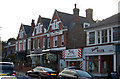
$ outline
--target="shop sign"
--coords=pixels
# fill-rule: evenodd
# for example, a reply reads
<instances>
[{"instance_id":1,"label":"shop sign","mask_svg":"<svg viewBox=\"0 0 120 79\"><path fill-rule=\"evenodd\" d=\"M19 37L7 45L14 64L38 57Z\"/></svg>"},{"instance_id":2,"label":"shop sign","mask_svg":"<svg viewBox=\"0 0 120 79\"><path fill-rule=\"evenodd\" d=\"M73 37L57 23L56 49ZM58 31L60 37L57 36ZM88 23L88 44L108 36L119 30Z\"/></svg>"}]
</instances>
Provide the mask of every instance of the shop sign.
<instances>
[{"instance_id":1,"label":"shop sign","mask_svg":"<svg viewBox=\"0 0 120 79\"><path fill-rule=\"evenodd\" d=\"M62 55L64 55L61 57L68 58L82 58L82 49L72 49L68 50L64 50Z\"/></svg>"},{"instance_id":2,"label":"shop sign","mask_svg":"<svg viewBox=\"0 0 120 79\"><path fill-rule=\"evenodd\" d=\"M61 31L56 31L54 32L48 33L47 36L48 37L56 36L64 33Z\"/></svg>"},{"instance_id":3,"label":"shop sign","mask_svg":"<svg viewBox=\"0 0 120 79\"><path fill-rule=\"evenodd\" d=\"M115 47L112 45L106 45L104 46L100 46L90 47L84 48L85 53L110 53L115 51Z\"/></svg>"}]
</instances>

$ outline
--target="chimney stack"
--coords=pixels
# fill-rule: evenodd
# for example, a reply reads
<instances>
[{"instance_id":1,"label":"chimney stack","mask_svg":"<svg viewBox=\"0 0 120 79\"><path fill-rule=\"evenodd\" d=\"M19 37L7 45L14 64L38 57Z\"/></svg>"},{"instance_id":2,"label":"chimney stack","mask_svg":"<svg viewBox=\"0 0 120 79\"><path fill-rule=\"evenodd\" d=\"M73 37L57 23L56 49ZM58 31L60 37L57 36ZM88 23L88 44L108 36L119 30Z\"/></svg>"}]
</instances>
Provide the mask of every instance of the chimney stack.
<instances>
[{"instance_id":1,"label":"chimney stack","mask_svg":"<svg viewBox=\"0 0 120 79\"><path fill-rule=\"evenodd\" d=\"M87 9L86 10L86 17L91 23L93 20L93 9L89 9L91 8Z\"/></svg>"},{"instance_id":2,"label":"chimney stack","mask_svg":"<svg viewBox=\"0 0 120 79\"><path fill-rule=\"evenodd\" d=\"M35 23L33 19L32 18L31 26L34 27L35 25Z\"/></svg>"},{"instance_id":3,"label":"chimney stack","mask_svg":"<svg viewBox=\"0 0 120 79\"><path fill-rule=\"evenodd\" d=\"M80 9L76 8L76 4L75 3L75 8L73 10L74 22L78 23L79 21L79 10Z\"/></svg>"}]
</instances>

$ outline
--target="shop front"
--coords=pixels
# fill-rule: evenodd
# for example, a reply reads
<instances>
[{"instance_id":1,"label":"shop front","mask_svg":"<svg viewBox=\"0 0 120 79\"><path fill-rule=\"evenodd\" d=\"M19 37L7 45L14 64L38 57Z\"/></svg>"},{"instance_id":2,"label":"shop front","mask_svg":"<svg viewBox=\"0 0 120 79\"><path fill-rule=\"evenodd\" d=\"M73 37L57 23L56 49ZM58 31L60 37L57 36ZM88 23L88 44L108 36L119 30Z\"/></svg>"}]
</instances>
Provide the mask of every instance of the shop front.
<instances>
[{"instance_id":1,"label":"shop front","mask_svg":"<svg viewBox=\"0 0 120 79\"><path fill-rule=\"evenodd\" d=\"M117 66L116 61L116 59L117 55L116 57L115 46L113 45L106 45L102 46L98 46L90 47L85 47L84 49L84 53L86 62L86 66L85 69L90 72L96 75L96 76L99 75L97 76L105 75L109 72L114 71L116 71L116 64Z\"/></svg>"},{"instance_id":2,"label":"shop front","mask_svg":"<svg viewBox=\"0 0 120 79\"><path fill-rule=\"evenodd\" d=\"M79 67L82 69L85 69L85 62L83 58L84 58L81 47L80 49L74 49L64 50L63 52L63 56L65 59L66 67L74 66Z\"/></svg>"}]
</instances>

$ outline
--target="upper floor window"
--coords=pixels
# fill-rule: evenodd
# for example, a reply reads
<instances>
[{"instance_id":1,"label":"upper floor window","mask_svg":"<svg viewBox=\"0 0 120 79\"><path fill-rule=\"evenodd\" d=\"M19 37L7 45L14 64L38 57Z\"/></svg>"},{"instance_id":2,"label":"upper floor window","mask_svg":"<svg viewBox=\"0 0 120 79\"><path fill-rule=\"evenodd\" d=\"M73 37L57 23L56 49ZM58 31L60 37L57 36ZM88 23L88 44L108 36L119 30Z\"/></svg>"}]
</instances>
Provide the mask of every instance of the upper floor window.
<instances>
[{"instance_id":1,"label":"upper floor window","mask_svg":"<svg viewBox=\"0 0 120 79\"><path fill-rule=\"evenodd\" d=\"M52 25L52 30L59 29L59 22L57 22L57 19L55 19Z\"/></svg>"},{"instance_id":2,"label":"upper floor window","mask_svg":"<svg viewBox=\"0 0 120 79\"><path fill-rule=\"evenodd\" d=\"M113 41L120 41L120 26L116 27L114 27L113 30Z\"/></svg>"},{"instance_id":3,"label":"upper floor window","mask_svg":"<svg viewBox=\"0 0 120 79\"><path fill-rule=\"evenodd\" d=\"M89 44L95 44L95 32L89 32Z\"/></svg>"},{"instance_id":4,"label":"upper floor window","mask_svg":"<svg viewBox=\"0 0 120 79\"><path fill-rule=\"evenodd\" d=\"M22 29L19 33L19 38L23 38L23 32Z\"/></svg>"},{"instance_id":5,"label":"upper floor window","mask_svg":"<svg viewBox=\"0 0 120 79\"><path fill-rule=\"evenodd\" d=\"M19 51L23 50L22 49L22 41L20 41L19 44Z\"/></svg>"},{"instance_id":6,"label":"upper floor window","mask_svg":"<svg viewBox=\"0 0 120 79\"><path fill-rule=\"evenodd\" d=\"M64 35L62 35L61 38L61 46L65 45L64 44Z\"/></svg>"},{"instance_id":7,"label":"upper floor window","mask_svg":"<svg viewBox=\"0 0 120 79\"><path fill-rule=\"evenodd\" d=\"M53 47L56 47L57 45L58 37L56 36L57 37L53 37Z\"/></svg>"},{"instance_id":8,"label":"upper floor window","mask_svg":"<svg viewBox=\"0 0 120 79\"><path fill-rule=\"evenodd\" d=\"M83 27L85 28L90 26L90 23L84 23Z\"/></svg>"},{"instance_id":9,"label":"upper floor window","mask_svg":"<svg viewBox=\"0 0 120 79\"><path fill-rule=\"evenodd\" d=\"M43 39L43 48L45 48L45 36Z\"/></svg>"},{"instance_id":10,"label":"upper floor window","mask_svg":"<svg viewBox=\"0 0 120 79\"><path fill-rule=\"evenodd\" d=\"M23 43L23 50L26 50L26 40L24 40Z\"/></svg>"},{"instance_id":11,"label":"upper floor window","mask_svg":"<svg viewBox=\"0 0 120 79\"><path fill-rule=\"evenodd\" d=\"M98 35L98 43L100 43L100 30L97 31Z\"/></svg>"},{"instance_id":12,"label":"upper floor window","mask_svg":"<svg viewBox=\"0 0 120 79\"><path fill-rule=\"evenodd\" d=\"M31 49L31 39L28 39L28 50Z\"/></svg>"},{"instance_id":13,"label":"upper floor window","mask_svg":"<svg viewBox=\"0 0 120 79\"><path fill-rule=\"evenodd\" d=\"M38 50L40 47L40 39L38 39Z\"/></svg>"},{"instance_id":14,"label":"upper floor window","mask_svg":"<svg viewBox=\"0 0 120 79\"><path fill-rule=\"evenodd\" d=\"M50 38L48 38L48 48L50 48Z\"/></svg>"},{"instance_id":15,"label":"upper floor window","mask_svg":"<svg viewBox=\"0 0 120 79\"><path fill-rule=\"evenodd\" d=\"M103 29L105 30L102 30L102 43L106 43L107 41L107 29Z\"/></svg>"},{"instance_id":16,"label":"upper floor window","mask_svg":"<svg viewBox=\"0 0 120 79\"><path fill-rule=\"evenodd\" d=\"M18 51L18 42L16 42L16 51Z\"/></svg>"},{"instance_id":17,"label":"upper floor window","mask_svg":"<svg viewBox=\"0 0 120 79\"><path fill-rule=\"evenodd\" d=\"M35 40L33 40L33 49L35 49Z\"/></svg>"},{"instance_id":18,"label":"upper floor window","mask_svg":"<svg viewBox=\"0 0 120 79\"><path fill-rule=\"evenodd\" d=\"M39 23L38 24L38 25L36 29L36 34L41 33L42 33L42 27L43 25Z\"/></svg>"}]
</instances>

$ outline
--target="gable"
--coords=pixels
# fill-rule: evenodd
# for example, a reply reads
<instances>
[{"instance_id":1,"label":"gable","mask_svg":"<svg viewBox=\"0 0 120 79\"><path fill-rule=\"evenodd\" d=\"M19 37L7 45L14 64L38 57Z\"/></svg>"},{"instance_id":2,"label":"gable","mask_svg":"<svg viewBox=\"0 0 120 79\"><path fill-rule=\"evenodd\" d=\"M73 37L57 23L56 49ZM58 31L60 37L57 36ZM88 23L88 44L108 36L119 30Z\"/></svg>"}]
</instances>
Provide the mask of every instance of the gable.
<instances>
[{"instance_id":1,"label":"gable","mask_svg":"<svg viewBox=\"0 0 120 79\"><path fill-rule=\"evenodd\" d=\"M26 37L26 34L24 29L23 24L21 24L18 35L17 39L22 39Z\"/></svg>"},{"instance_id":2,"label":"gable","mask_svg":"<svg viewBox=\"0 0 120 79\"><path fill-rule=\"evenodd\" d=\"M61 30L63 27L63 25L60 18L59 17L58 12L57 14L57 10L55 10L55 11L49 25L47 32L56 31L57 30Z\"/></svg>"}]
</instances>

